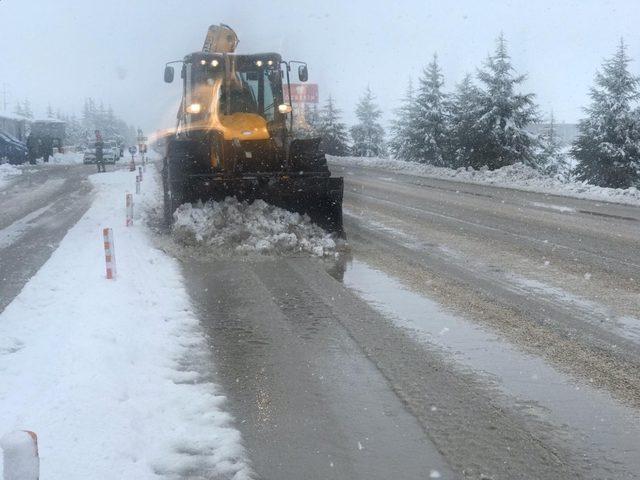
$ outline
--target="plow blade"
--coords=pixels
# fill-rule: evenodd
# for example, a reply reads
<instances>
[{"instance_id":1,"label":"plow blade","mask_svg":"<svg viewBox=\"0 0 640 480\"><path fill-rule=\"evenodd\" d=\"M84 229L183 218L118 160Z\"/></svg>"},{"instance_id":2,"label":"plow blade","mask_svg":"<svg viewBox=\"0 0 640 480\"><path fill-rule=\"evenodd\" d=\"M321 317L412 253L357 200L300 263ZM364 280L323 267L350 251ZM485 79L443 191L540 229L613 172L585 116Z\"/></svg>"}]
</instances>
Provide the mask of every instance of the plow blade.
<instances>
[{"instance_id":1,"label":"plow blade","mask_svg":"<svg viewBox=\"0 0 640 480\"><path fill-rule=\"evenodd\" d=\"M191 201L206 201L210 199L220 201L229 196L242 200L251 201L261 199L268 203L284 209L308 215L312 222L333 233L343 236L342 202L343 198L343 179L338 177L306 175L293 176L269 175L244 176L235 178L204 175L193 175L188 178L184 186L185 198Z\"/></svg>"}]
</instances>

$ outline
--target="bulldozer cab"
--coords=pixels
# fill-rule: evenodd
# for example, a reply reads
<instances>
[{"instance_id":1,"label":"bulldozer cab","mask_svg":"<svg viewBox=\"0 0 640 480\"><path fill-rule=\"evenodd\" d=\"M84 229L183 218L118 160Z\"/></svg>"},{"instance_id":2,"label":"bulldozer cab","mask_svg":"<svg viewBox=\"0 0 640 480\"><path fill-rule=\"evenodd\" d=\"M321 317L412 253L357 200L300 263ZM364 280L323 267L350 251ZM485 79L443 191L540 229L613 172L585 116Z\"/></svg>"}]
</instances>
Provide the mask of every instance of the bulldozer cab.
<instances>
[{"instance_id":1,"label":"bulldozer cab","mask_svg":"<svg viewBox=\"0 0 640 480\"><path fill-rule=\"evenodd\" d=\"M230 54L205 53L198 52L185 57L181 73L183 84L183 94L182 105L178 113L178 131L188 136L195 131L219 131L225 140L264 140L270 138L279 138L283 140L286 133L286 115L291 109L284 104L282 62L280 56L276 54L240 55Z\"/></svg>"}]
</instances>

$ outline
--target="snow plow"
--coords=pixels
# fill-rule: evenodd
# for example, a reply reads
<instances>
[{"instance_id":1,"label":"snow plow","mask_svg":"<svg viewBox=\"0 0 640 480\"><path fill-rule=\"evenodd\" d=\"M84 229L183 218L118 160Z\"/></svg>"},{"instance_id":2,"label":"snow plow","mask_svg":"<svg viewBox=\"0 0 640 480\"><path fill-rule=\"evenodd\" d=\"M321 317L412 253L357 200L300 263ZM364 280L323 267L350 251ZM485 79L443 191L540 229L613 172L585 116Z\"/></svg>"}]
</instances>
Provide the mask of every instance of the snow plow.
<instances>
[{"instance_id":1,"label":"snow plow","mask_svg":"<svg viewBox=\"0 0 640 480\"><path fill-rule=\"evenodd\" d=\"M294 139L292 131L293 121L290 88L290 73L293 65L297 67L299 80L305 82L309 76L305 62L284 61L278 53L248 54L234 54L238 41L235 31L225 25L214 25L209 28L202 50L185 56L183 60L166 63L164 75L165 82L171 83L174 77L173 63L181 63L182 99L178 112L176 130L166 139L166 151L163 168L165 215L169 223L175 210L181 203L212 200L220 201L229 196L248 201L259 199L288 210L308 215L313 222L332 232L343 234L342 211L343 179L331 176L324 153L319 149L320 139Z\"/></svg>"}]
</instances>

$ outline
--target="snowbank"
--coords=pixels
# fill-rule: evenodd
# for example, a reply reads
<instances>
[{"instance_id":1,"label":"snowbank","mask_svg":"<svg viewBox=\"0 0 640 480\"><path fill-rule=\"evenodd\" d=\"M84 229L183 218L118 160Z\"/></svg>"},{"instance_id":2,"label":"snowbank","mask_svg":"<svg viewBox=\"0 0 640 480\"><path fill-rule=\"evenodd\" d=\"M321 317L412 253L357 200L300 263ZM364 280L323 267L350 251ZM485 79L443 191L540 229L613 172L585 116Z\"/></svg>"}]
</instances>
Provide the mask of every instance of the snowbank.
<instances>
[{"instance_id":1,"label":"snowbank","mask_svg":"<svg viewBox=\"0 0 640 480\"><path fill-rule=\"evenodd\" d=\"M251 203L238 201L230 197L222 202L209 202L197 205L185 204L179 207L174 214L173 236L176 241L185 245L213 247L223 252L278 254L305 252L321 257L336 254L336 244L331 236L318 226L312 223L308 217L269 205L260 199Z\"/></svg>"},{"instance_id":2,"label":"snowbank","mask_svg":"<svg viewBox=\"0 0 640 480\"><path fill-rule=\"evenodd\" d=\"M57 250L0 316L0 434L16 430L34 430L39 436L42 479L96 479L219 478L241 480L251 476L237 430L231 426L231 417L223 411L224 398L206 376L215 370L197 319L191 308L176 261L154 248L141 216L142 207L153 204L160 195L151 173L145 176L142 195L135 195L136 211L134 227L125 227L125 190L134 188L135 172L117 171L90 177L97 190L95 201L82 219L68 232ZM102 227L113 227L118 279L105 280Z\"/></svg>"},{"instance_id":3,"label":"snowbank","mask_svg":"<svg viewBox=\"0 0 640 480\"><path fill-rule=\"evenodd\" d=\"M352 157L338 157L330 156L328 160L332 163L345 166L356 166L380 168L397 172L426 177L449 179L462 182L481 184L487 184L516 189L563 196L636 205L640 205L640 192L637 188L619 189L599 187L582 182L572 182L553 177L547 176L528 166L521 164L516 164L491 171L487 169L476 170L463 168L453 169L438 167L422 164L391 159Z\"/></svg>"},{"instance_id":4,"label":"snowbank","mask_svg":"<svg viewBox=\"0 0 640 480\"><path fill-rule=\"evenodd\" d=\"M57 164L82 164L84 156L82 152L68 152L66 153L54 153L53 157L50 159L50 163Z\"/></svg>"},{"instance_id":5,"label":"snowbank","mask_svg":"<svg viewBox=\"0 0 640 480\"><path fill-rule=\"evenodd\" d=\"M9 179L14 176L22 174L22 169L8 163L3 163L5 164L0 164L0 187Z\"/></svg>"}]
</instances>

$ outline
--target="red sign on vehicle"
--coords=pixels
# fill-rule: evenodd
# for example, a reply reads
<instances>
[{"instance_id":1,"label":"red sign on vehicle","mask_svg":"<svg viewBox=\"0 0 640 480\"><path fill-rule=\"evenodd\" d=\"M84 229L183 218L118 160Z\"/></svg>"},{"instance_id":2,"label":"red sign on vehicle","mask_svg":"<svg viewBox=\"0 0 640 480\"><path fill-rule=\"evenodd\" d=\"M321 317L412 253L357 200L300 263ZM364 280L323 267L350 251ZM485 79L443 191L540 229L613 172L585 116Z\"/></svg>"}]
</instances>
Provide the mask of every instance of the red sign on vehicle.
<instances>
[{"instance_id":1,"label":"red sign on vehicle","mask_svg":"<svg viewBox=\"0 0 640 480\"><path fill-rule=\"evenodd\" d=\"M319 101L318 84L297 84L291 83L291 103L318 103ZM287 98L288 94L285 86L285 98Z\"/></svg>"}]
</instances>

